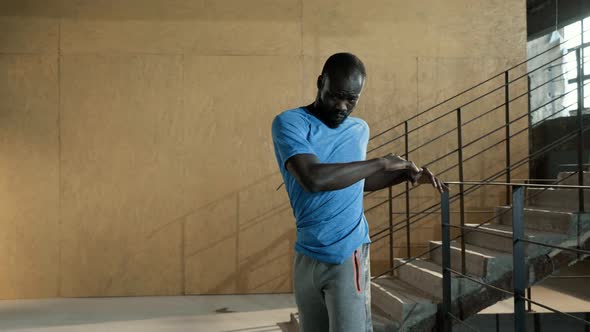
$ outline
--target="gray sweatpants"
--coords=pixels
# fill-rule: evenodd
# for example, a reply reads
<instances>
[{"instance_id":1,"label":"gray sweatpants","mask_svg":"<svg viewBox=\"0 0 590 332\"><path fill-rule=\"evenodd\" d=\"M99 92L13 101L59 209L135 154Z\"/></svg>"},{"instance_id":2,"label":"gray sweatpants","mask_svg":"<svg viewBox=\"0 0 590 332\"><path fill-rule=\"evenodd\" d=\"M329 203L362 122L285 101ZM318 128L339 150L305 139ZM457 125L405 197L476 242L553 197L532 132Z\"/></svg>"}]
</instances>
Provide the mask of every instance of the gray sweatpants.
<instances>
[{"instance_id":1,"label":"gray sweatpants","mask_svg":"<svg viewBox=\"0 0 590 332\"><path fill-rule=\"evenodd\" d=\"M296 252L294 262L294 293L299 313L301 332L372 332L370 289L370 267L369 244L364 244L355 251L352 256L339 265L324 263Z\"/></svg>"}]
</instances>

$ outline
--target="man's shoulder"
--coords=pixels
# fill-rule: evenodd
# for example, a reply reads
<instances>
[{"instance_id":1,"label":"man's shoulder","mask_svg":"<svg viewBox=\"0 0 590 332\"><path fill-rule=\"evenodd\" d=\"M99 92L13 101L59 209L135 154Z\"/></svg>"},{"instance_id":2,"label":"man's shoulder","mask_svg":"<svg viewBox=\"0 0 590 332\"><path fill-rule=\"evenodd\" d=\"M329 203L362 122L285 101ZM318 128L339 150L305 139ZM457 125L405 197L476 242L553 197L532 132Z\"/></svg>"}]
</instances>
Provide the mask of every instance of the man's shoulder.
<instances>
[{"instance_id":1,"label":"man's shoulder","mask_svg":"<svg viewBox=\"0 0 590 332\"><path fill-rule=\"evenodd\" d=\"M369 131L369 126L366 121L362 119L357 117L350 116L349 115L348 120L350 120L353 125L362 127L363 130Z\"/></svg>"},{"instance_id":2,"label":"man's shoulder","mask_svg":"<svg viewBox=\"0 0 590 332\"><path fill-rule=\"evenodd\" d=\"M299 127L304 126L309 123L309 114L302 108L295 108L291 109L281 112L280 114L276 115L273 121L273 128L276 129L282 128L286 126L289 127L294 127L292 126Z\"/></svg>"},{"instance_id":3,"label":"man's shoulder","mask_svg":"<svg viewBox=\"0 0 590 332\"><path fill-rule=\"evenodd\" d=\"M282 112L278 114L275 118L276 119L286 120L295 119L306 119L308 116L307 112L301 107L290 109L289 109Z\"/></svg>"}]
</instances>

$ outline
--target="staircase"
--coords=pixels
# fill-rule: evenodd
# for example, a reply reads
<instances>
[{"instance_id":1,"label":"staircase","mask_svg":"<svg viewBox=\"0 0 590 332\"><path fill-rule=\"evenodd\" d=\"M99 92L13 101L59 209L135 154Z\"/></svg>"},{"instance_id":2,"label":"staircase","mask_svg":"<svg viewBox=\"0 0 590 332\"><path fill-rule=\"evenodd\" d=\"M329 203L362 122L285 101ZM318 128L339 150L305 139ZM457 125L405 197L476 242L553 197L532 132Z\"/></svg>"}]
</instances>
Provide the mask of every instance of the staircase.
<instances>
[{"instance_id":1,"label":"staircase","mask_svg":"<svg viewBox=\"0 0 590 332\"><path fill-rule=\"evenodd\" d=\"M396 259L397 268L394 276L384 276L373 280L371 292L373 312L375 317L375 331L428 331L435 330L437 323L437 313L442 301L442 266L440 241L430 241L431 253L427 258L411 260ZM590 213L578 214L578 189L544 189L530 188L527 193L528 204L524 211L525 237L540 242L565 247L575 248L578 244L578 233L581 248L590 248ZM512 217L509 206L496 207L496 216L493 222L482 225L465 224L474 231L465 233L465 256L466 274L481 281L503 289L512 289L512 240L495 236L491 233L512 235ZM464 319L509 296L505 294L467 279L453 276L452 281L452 301L453 311ZM576 262L581 258L576 253L530 244L525 247L528 270L528 286L534 285L561 268ZM451 268L461 272L462 265L461 242L452 242L451 247ZM560 173L556 182L563 181L559 184L577 184L577 173ZM590 191L585 197L586 204L590 203ZM590 180L590 174L583 175ZM476 227L486 232L478 232Z\"/></svg>"}]
</instances>

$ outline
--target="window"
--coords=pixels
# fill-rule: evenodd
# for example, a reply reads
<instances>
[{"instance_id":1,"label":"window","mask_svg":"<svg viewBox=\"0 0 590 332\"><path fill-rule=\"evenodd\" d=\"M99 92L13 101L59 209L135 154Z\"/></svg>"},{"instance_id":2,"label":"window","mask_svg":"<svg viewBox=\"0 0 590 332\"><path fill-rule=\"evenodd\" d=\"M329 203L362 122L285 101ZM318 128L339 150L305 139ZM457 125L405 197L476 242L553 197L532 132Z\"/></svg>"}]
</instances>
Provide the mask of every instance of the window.
<instances>
[{"instance_id":1,"label":"window","mask_svg":"<svg viewBox=\"0 0 590 332\"><path fill-rule=\"evenodd\" d=\"M551 38L553 31L544 36L528 42L528 58L541 55L528 62L529 77L532 90L530 94L531 116L532 125L538 123L560 117L576 116L578 108L577 79L577 65L576 52L568 52L566 51L584 45L582 52L584 78L583 79L583 109L584 113L590 113L590 16L570 24L559 30L562 39Z\"/></svg>"},{"instance_id":2,"label":"window","mask_svg":"<svg viewBox=\"0 0 590 332\"><path fill-rule=\"evenodd\" d=\"M570 113L574 112L578 109L577 100L577 92L573 91L577 89L577 81L576 56L575 52L571 52L565 56L563 67L563 71L566 77L565 84L565 93L570 92L564 98L563 105ZM564 27L563 37L566 42L564 44L565 49L571 49L590 42L590 17L589 17ZM585 76L590 75L590 47L584 47L582 53L584 72L585 77L583 83L584 99L584 109L590 108L590 77Z\"/></svg>"}]
</instances>

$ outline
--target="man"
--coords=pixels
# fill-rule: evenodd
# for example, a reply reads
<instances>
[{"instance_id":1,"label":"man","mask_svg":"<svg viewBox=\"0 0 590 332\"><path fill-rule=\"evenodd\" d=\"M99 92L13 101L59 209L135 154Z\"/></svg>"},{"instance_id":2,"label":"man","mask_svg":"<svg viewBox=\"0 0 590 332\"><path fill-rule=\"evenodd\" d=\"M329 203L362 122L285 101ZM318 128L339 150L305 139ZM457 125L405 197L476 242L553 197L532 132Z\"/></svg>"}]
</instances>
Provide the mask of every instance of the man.
<instances>
[{"instance_id":1,"label":"man","mask_svg":"<svg viewBox=\"0 0 590 332\"><path fill-rule=\"evenodd\" d=\"M380 158L365 160L369 134L368 125L363 120L349 116L357 104L364 86L366 74L364 65L357 57L349 53L339 53L333 55L327 60L317 81L318 92L315 101L308 106L286 111L277 116L273 122L272 131L275 153L296 220L297 228L294 267L294 292L303 332L324 331L352 332L372 331L370 305L369 234L363 208L363 191L374 191L409 180L415 183L430 183L441 192L444 186L430 171L392 154Z\"/></svg>"}]
</instances>

